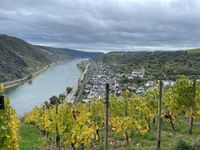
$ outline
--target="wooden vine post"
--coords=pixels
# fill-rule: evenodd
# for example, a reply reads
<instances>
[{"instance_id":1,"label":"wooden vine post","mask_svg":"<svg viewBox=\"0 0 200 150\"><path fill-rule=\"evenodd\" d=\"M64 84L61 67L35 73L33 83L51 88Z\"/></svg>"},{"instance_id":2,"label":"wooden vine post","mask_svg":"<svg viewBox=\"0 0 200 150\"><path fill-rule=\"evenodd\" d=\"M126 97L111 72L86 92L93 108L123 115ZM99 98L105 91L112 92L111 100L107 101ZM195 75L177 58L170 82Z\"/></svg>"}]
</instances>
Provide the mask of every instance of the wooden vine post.
<instances>
[{"instance_id":1,"label":"wooden vine post","mask_svg":"<svg viewBox=\"0 0 200 150\"><path fill-rule=\"evenodd\" d=\"M58 131L58 123L56 119L56 147L58 147L59 149L60 145L60 139ZM58 101L58 97L56 100L56 117L58 114L58 104L59 106Z\"/></svg>"},{"instance_id":2,"label":"wooden vine post","mask_svg":"<svg viewBox=\"0 0 200 150\"><path fill-rule=\"evenodd\" d=\"M158 117L157 132L157 149L160 149L161 145L161 118L162 120L161 116L162 102L162 92L163 84L161 80L159 82L159 91L158 106Z\"/></svg>"},{"instance_id":3,"label":"wooden vine post","mask_svg":"<svg viewBox=\"0 0 200 150\"><path fill-rule=\"evenodd\" d=\"M105 130L105 137L104 146L104 150L108 150L108 121L109 117L108 119L109 115L109 111L108 113L109 105L109 85L107 82L106 87L106 100L105 104L106 106L105 113L106 117Z\"/></svg>"}]
</instances>

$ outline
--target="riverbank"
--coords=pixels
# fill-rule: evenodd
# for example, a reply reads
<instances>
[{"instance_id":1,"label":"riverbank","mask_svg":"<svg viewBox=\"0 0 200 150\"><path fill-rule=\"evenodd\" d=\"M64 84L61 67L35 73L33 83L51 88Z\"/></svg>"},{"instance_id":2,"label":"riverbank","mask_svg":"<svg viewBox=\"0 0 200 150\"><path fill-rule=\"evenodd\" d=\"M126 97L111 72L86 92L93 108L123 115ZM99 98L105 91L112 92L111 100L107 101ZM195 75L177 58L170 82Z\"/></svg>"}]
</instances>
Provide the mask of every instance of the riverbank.
<instances>
[{"instance_id":1,"label":"riverbank","mask_svg":"<svg viewBox=\"0 0 200 150\"><path fill-rule=\"evenodd\" d=\"M82 72L82 73L79 80L75 85L72 90L66 97L65 99L69 102L73 102L74 101L73 98L75 95L78 89L79 83L79 81L82 81L84 77L88 70L89 65L90 66L90 62L89 64L88 63L84 72Z\"/></svg>"},{"instance_id":2,"label":"riverbank","mask_svg":"<svg viewBox=\"0 0 200 150\"><path fill-rule=\"evenodd\" d=\"M13 87L15 88L10 88L5 91L5 95L10 99L11 103L15 108L17 112L18 116L23 116L23 114L32 110L35 106L39 106L43 104L44 104L45 101L49 101L49 98L53 96L53 95L58 96L65 91L66 91L66 87L72 87L76 84L79 79L81 75L81 74L76 65L85 59L67 59L69 60L57 62L55 65L39 75L33 79L32 78L32 82L25 82L19 86Z\"/></svg>"},{"instance_id":3,"label":"riverbank","mask_svg":"<svg viewBox=\"0 0 200 150\"><path fill-rule=\"evenodd\" d=\"M52 63L48 65L47 65L38 71L28 75L20 79L15 80L7 82L5 82L3 83L5 88L5 89L9 89L9 88L17 86L23 83L31 80L38 75L47 70L51 67L55 65L55 62Z\"/></svg>"}]
</instances>

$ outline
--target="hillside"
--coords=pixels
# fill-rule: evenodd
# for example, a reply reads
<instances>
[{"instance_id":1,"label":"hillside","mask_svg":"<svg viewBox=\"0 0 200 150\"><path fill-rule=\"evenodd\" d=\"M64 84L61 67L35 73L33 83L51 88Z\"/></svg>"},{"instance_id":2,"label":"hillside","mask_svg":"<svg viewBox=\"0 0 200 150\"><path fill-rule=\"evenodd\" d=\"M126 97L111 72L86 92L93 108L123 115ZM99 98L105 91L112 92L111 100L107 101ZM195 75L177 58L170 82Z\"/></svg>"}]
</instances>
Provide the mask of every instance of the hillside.
<instances>
[{"instance_id":1,"label":"hillside","mask_svg":"<svg viewBox=\"0 0 200 150\"><path fill-rule=\"evenodd\" d=\"M19 39L18 38L5 35L0 35L0 82L3 82L21 78L28 74L38 70L51 63L54 61L63 59L67 59L67 55L62 55L59 53L55 51L48 51L44 49L32 45L28 43L23 40Z\"/></svg>"},{"instance_id":2,"label":"hillside","mask_svg":"<svg viewBox=\"0 0 200 150\"><path fill-rule=\"evenodd\" d=\"M64 48L56 48L44 46L37 46L40 48L45 49L49 51L55 51L63 54L63 53L68 56L72 58L89 58L93 59L103 54L104 53L98 52L89 52L76 50Z\"/></svg>"},{"instance_id":3,"label":"hillside","mask_svg":"<svg viewBox=\"0 0 200 150\"><path fill-rule=\"evenodd\" d=\"M200 53L200 48L195 48L197 49L189 49L188 52L191 53Z\"/></svg>"},{"instance_id":4,"label":"hillside","mask_svg":"<svg viewBox=\"0 0 200 150\"><path fill-rule=\"evenodd\" d=\"M75 50L69 49L61 49L64 53L74 58L92 58L93 59L103 54L104 53L96 52L87 52Z\"/></svg>"},{"instance_id":5,"label":"hillside","mask_svg":"<svg viewBox=\"0 0 200 150\"><path fill-rule=\"evenodd\" d=\"M184 51L157 51L155 52L111 52L98 57L97 61L100 61L110 65L115 72L122 72L126 71L130 72L134 69L143 68L145 69L145 77L148 78L170 78L172 79L176 77L174 76L181 75L187 75L191 77L198 76L200 75L200 69L199 71L200 61L200 53Z\"/></svg>"},{"instance_id":6,"label":"hillside","mask_svg":"<svg viewBox=\"0 0 200 150\"><path fill-rule=\"evenodd\" d=\"M29 74L39 70L41 69L45 66L52 63L60 60L71 59L78 57L81 58L94 58L98 53L90 53L66 49L63 49L47 47L42 46L32 45L23 40L18 38L0 34L0 83L22 78Z\"/></svg>"}]
</instances>

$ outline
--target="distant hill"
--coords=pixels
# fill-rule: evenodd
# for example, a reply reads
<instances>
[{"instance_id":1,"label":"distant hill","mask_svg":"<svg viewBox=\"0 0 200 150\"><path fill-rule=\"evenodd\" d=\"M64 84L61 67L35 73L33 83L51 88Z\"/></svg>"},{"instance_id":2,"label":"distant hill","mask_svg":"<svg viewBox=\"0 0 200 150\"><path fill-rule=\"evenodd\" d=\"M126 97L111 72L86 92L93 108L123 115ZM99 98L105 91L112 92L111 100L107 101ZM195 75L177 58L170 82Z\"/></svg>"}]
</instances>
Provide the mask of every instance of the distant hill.
<instances>
[{"instance_id":1,"label":"distant hill","mask_svg":"<svg viewBox=\"0 0 200 150\"><path fill-rule=\"evenodd\" d=\"M191 53L200 53L200 48L195 48L197 49L189 49L188 52Z\"/></svg>"},{"instance_id":2,"label":"distant hill","mask_svg":"<svg viewBox=\"0 0 200 150\"><path fill-rule=\"evenodd\" d=\"M194 50L182 51L160 51L150 52L146 51L134 52L111 52L103 55L97 58L97 60L110 65L115 72L127 72L128 70L129 74L133 69L144 68L145 70L145 77L148 78L154 78L173 79L178 75L186 75L192 78L196 77L200 78L200 68L199 70L200 62L200 54L198 49Z\"/></svg>"},{"instance_id":3,"label":"distant hill","mask_svg":"<svg viewBox=\"0 0 200 150\"><path fill-rule=\"evenodd\" d=\"M0 83L22 78L31 73L37 71L41 69L45 66L52 63L60 60L71 59L76 57L83 58L92 58L96 57L98 53L90 53L65 49L54 48L41 46L32 45L23 40L18 38L0 34Z\"/></svg>"},{"instance_id":4,"label":"distant hill","mask_svg":"<svg viewBox=\"0 0 200 150\"><path fill-rule=\"evenodd\" d=\"M89 58L93 59L101 55L103 55L103 53L99 52L88 52L76 50L64 48L56 48L44 46L37 46L44 49L45 49L49 51L49 50L53 50L57 52L63 53L68 56L72 58Z\"/></svg>"},{"instance_id":5,"label":"distant hill","mask_svg":"<svg viewBox=\"0 0 200 150\"><path fill-rule=\"evenodd\" d=\"M60 49L64 51L62 52L64 52L68 55L74 58L92 58L93 59L103 54L104 53L96 52L88 52L75 50L69 49Z\"/></svg>"}]
</instances>

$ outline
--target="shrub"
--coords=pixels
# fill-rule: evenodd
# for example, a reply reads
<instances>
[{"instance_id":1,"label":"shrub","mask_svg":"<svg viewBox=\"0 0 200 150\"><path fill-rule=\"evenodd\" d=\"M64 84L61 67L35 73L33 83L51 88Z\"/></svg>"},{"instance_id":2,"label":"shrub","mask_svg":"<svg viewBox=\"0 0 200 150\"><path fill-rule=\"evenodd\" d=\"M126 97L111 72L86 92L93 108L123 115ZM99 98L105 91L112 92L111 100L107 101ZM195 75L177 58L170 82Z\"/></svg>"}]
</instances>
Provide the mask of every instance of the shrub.
<instances>
[{"instance_id":1,"label":"shrub","mask_svg":"<svg viewBox=\"0 0 200 150\"><path fill-rule=\"evenodd\" d=\"M188 143L185 142L181 140L180 141L179 140L175 146L174 146L173 150L195 150L192 145L191 145Z\"/></svg>"}]
</instances>

